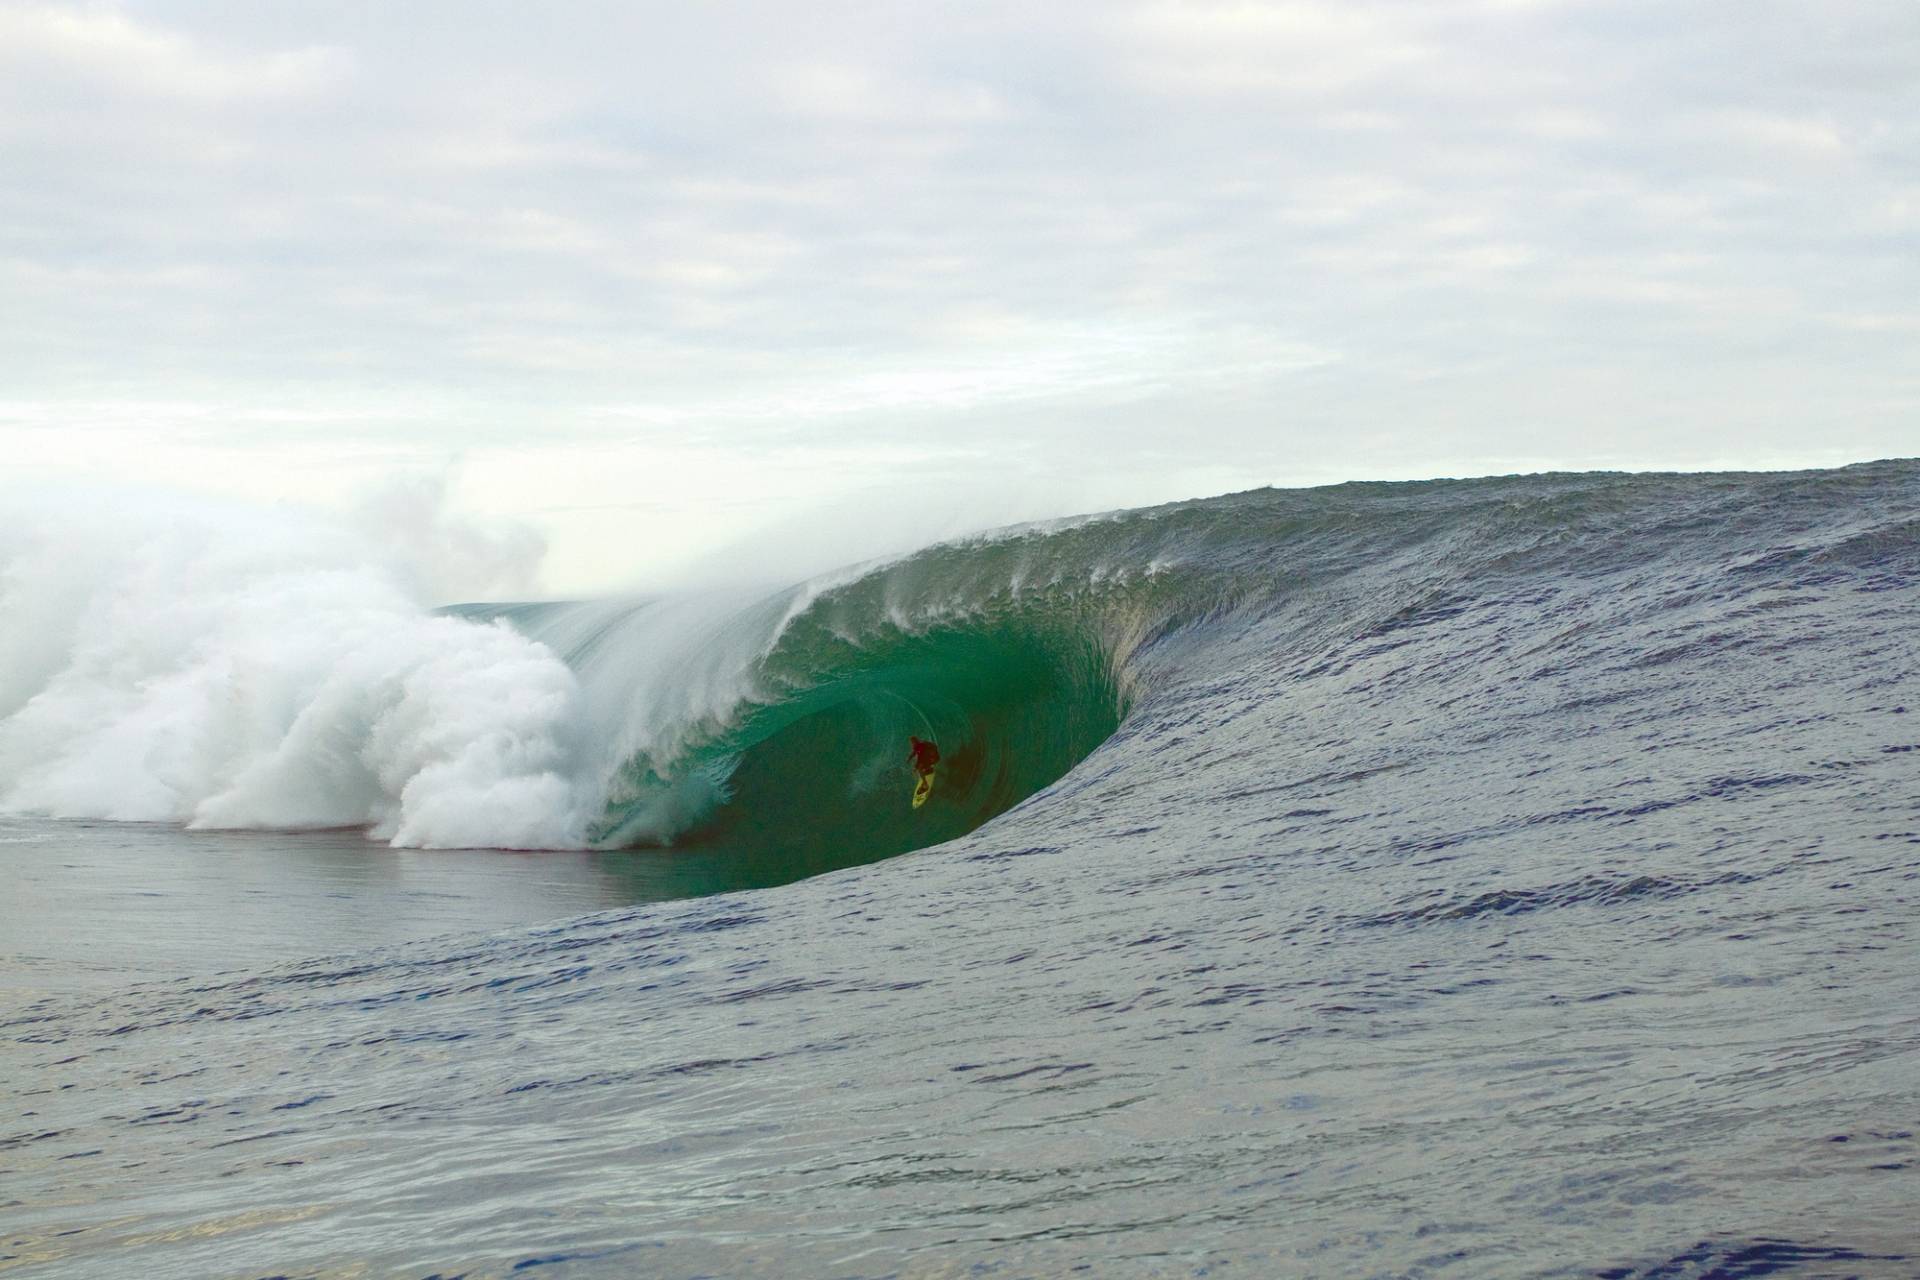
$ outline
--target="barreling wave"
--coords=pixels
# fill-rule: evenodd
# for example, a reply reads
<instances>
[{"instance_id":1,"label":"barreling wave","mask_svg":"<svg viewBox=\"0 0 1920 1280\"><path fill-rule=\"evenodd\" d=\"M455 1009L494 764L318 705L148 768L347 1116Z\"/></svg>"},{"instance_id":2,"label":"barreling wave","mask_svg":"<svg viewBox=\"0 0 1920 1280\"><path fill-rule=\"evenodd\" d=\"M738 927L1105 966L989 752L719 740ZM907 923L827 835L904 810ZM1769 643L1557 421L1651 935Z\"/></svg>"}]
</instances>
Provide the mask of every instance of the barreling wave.
<instances>
[{"instance_id":1,"label":"barreling wave","mask_svg":"<svg viewBox=\"0 0 1920 1280\"><path fill-rule=\"evenodd\" d=\"M1912 463L1885 463L1833 472L1767 476L1545 476L1256 492L1002 531L765 594L712 592L649 600L425 609L364 544L211 522L155 540L123 528L80 559L56 536L6 542L4 683L0 683L0 810L221 826L358 826L399 845L610 848L671 844L679 855L755 868L741 883L772 883L956 838L1045 790L1099 750L1143 701L1231 683L1274 696L1290 682L1337 680L1341 665L1468 608L1497 607L1517 631L1529 610L1569 583L1663 574L1676 580L1872 556L1911 543ZM943 758L930 801L914 810L906 740L916 734L938 742ZM1234 752L1229 725L1193 725Z\"/></svg>"},{"instance_id":2,"label":"barreling wave","mask_svg":"<svg viewBox=\"0 0 1920 1280\"><path fill-rule=\"evenodd\" d=\"M663 626L648 605L610 622L605 613L518 618L518 625L568 657L595 702L603 690L631 719L599 739L617 746L605 764L606 808L589 835L600 844L664 843L765 863L767 881L881 857L960 836L1048 787L1097 751L1141 701L1232 682L1277 697L1288 684L1337 681L1348 664L1404 644L1412 632L1476 608L1502 610L1515 630L1550 596L1609 577L1712 582L1725 574L1850 561L1890 540L1905 547L1914 532L1898 506L1911 465L1891 463L1834 472L1763 476L1547 476L1255 492L1006 532L949 545L763 599L692 627ZM909 808L908 734L937 740L946 760L926 809ZM1227 755L1243 751L1229 724L1194 724ZM679 649L683 656L630 681L645 654Z\"/></svg>"},{"instance_id":3,"label":"barreling wave","mask_svg":"<svg viewBox=\"0 0 1920 1280\"><path fill-rule=\"evenodd\" d=\"M963 835L1051 784L1095 750L1124 720L1132 693L1131 656L1164 610L1153 566L1077 564L1065 529L1032 529L933 549L894 563L760 597L514 607L494 614L567 658L599 713L601 813L585 835L597 847L661 845L758 864L775 880L878 858ZM942 754L931 798L916 810L906 744L913 734L935 741Z\"/></svg>"}]
</instances>

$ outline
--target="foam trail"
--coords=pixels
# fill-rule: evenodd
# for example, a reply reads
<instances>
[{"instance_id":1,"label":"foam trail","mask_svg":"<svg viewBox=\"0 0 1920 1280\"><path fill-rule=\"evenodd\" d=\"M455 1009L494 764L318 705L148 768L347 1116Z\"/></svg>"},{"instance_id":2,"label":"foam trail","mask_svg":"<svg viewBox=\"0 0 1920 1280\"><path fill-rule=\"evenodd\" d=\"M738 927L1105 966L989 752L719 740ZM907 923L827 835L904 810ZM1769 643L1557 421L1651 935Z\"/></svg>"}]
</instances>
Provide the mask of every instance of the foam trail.
<instances>
[{"instance_id":1,"label":"foam trail","mask_svg":"<svg viewBox=\"0 0 1920 1280\"><path fill-rule=\"evenodd\" d=\"M581 760L581 691L571 671L550 649L501 625L433 615L420 596L420 574L366 537L312 518L115 495L111 499L8 501L0 518L0 810L73 817L182 822L204 827L363 826L399 846L578 847L603 802Z\"/></svg>"}]
</instances>

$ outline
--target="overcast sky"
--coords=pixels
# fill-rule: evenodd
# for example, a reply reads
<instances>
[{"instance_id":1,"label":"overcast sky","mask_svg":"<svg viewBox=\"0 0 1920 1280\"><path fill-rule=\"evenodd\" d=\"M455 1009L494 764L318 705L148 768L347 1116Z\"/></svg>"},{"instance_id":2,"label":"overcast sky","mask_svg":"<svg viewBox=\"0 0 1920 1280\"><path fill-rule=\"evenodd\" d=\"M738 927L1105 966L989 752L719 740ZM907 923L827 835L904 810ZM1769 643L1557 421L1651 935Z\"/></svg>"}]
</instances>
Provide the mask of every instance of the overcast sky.
<instances>
[{"instance_id":1,"label":"overcast sky","mask_svg":"<svg viewBox=\"0 0 1920 1280\"><path fill-rule=\"evenodd\" d=\"M549 584L576 591L656 578L708 546L817 502L923 511L926 521L1042 515L1276 484L1565 468L1821 465L1920 452L1920 5L1911 0L1341 0L1288 3L524 3L225 0L57 5L0 1L0 470L29 482L78 475L337 504L394 477L440 477L461 512L522 519L549 538Z\"/></svg>"}]
</instances>

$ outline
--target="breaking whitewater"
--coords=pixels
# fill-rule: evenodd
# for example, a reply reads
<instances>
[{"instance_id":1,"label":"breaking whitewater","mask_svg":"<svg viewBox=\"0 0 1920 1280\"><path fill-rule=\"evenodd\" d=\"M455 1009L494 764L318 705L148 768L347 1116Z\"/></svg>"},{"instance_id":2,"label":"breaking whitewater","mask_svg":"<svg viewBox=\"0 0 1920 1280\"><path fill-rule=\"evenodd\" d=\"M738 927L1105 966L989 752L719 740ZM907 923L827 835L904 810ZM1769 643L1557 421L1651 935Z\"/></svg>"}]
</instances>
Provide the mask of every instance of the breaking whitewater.
<instances>
[{"instance_id":1,"label":"breaking whitewater","mask_svg":"<svg viewBox=\"0 0 1920 1280\"><path fill-rule=\"evenodd\" d=\"M85 962L111 918L7 940L0 1270L21 1275L963 1275L1910 1276L1920 1250L1920 463L1789 474L1550 476L1257 492L1004 531L770 591L430 610L405 572L346 534L224 517L146 525L43 508L0 531L0 858L15 881L125 827L191 861L196 840L265 857L325 829L408 848L545 849L708 869L614 910L379 947L267 948L220 975L155 967L89 994L34 977ZM909 734L938 741L943 771L925 809L910 807ZM239 926L260 883L237 869L196 890Z\"/></svg>"}]
</instances>

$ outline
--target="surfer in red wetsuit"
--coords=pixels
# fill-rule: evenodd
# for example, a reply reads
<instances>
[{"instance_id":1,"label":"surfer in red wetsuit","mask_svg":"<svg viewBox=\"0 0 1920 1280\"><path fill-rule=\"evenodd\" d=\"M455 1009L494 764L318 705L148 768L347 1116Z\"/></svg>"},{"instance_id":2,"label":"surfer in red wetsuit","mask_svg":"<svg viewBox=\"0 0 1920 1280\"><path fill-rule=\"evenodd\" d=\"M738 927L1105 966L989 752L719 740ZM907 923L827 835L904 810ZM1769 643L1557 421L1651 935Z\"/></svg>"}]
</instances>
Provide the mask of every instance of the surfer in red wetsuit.
<instances>
[{"instance_id":1,"label":"surfer in red wetsuit","mask_svg":"<svg viewBox=\"0 0 1920 1280\"><path fill-rule=\"evenodd\" d=\"M938 749L932 741L923 740L915 736L910 736L910 757L917 779L912 798L912 807L918 810L927 799L933 786L934 768L940 758Z\"/></svg>"},{"instance_id":2,"label":"surfer in red wetsuit","mask_svg":"<svg viewBox=\"0 0 1920 1280\"><path fill-rule=\"evenodd\" d=\"M923 778L929 777L941 757L936 745L930 741L920 739L916 736L910 736L910 757L916 774Z\"/></svg>"}]
</instances>

